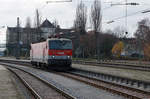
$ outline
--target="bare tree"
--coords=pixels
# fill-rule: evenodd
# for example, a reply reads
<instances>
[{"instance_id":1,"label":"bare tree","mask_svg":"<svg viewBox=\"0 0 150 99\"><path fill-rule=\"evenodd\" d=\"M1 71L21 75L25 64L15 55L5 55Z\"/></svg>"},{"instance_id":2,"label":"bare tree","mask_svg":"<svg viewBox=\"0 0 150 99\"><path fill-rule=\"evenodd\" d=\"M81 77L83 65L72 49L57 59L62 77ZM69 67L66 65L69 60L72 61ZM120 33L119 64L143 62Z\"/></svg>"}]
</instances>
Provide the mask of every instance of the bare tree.
<instances>
[{"instance_id":1,"label":"bare tree","mask_svg":"<svg viewBox=\"0 0 150 99\"><path fill-rule=\"evenodd\" d=\"M75 49L79 49L81 51L82 49L82 54L84 54L84 47L85 45L81 43L81 41L82 35L86 34L86 29L87 15L87 8L83 2L81 0L80 2L77 6L76 11L76 16L74 22L74 27L76 32L78 36L77 39L78 37L77 43L78 41L77 45L79 46ZM85 56L83 55L82 55L83 57ZM79 52L78 50L77 52Z\"/></svg>"},{"instance_id":2,"label":"bare tree","mask_svg":"<svg viewBox=\"0 0 150 99\"><path fill-rule=\"evenodd\" d=\"M34 25L37 30L37 40L40 40L41 38L40 25L41 25L42 17L40 14L38 9L36 9L35 17L35 21Z\"/></svg>"},{"instance_id":3,"label":"bare tree","mask_svg":"<svg viewBox=\"0 0 150 99\"><path fill-rule=\"evenodd\" d=\"M83 2L81 1L78 5L76 9L76 17L74 23L74 28L79 32L80 32L81 35L86 33L86 29L84 28L86 28L87 16L87 8Z\"/></svg>"},{"instance_id":4,"label":"bare tree","mask_svg":"<svg viewBox=\"0 0 150 99\"><path fill-rule=\"evenodd\" d=\"M31 21L30 17L27 17L26 22L25 29L26 27L26 36L27 34L26 38L27 36L26 40L27 48L26 57L28 57L29 56L30 44L32 42L32 38L31 27Z\"/></svg>"},{"instance_id":5,"label":"bare tree","mask_svg":"<svg viewBox=\"0 0 150 99\"><path fill-rule=\"evenodd\" d=\"M121 38L125 37L125 32L127 31L124 27L118 26L113 29L114 35L115 35L119 38Z\"/></svg>"},{"instance_id":6,"label":"bare tree","mask_svg":"<svg viewBox=\"0 0 150 99\"><path fill-rule=\"evenodd\" d=\"M53 24L55 27L56 29L58 25L58 20L56 18L53 22Z\"/></svg>"},{"instance_id":7,"label":"bare tree","mask_svg":"<svg viewBox=\"0 0 150 99\"><path fill-rule=\"evenodd\" d=\"M138 40L139 41L142 43L150 43L150 20L147 18L144 19L138 22L138 27L135 33L135 36Z\"/></svg>"},{"instance_id":8,"label":"bare tree","mask_svg":"<svg viewBox=\"0 0 150 99\"><path fill-rule=\"evenodd\" d=\"M35 19L34 26L37 27L35 28L40 27L42 19L42 15L41 17L40 13L38 9L36 9L35 14Z\"/></svg>"},{"instance_id":9,"label":"bare tree","mask_svg":"<svg viewBox=\"0 0 150 99\"><path fill-rule=\"evenodd\" d=\"M59 33L60 32L60 28L58 24L58 20L56 19L54 19L52 25L53 23L53 25L55 28L55 33Z\"/></svg>"},{"instance_id":10,"label":"bare tree","mask_svg":"<svg viewBox=\"0 0 150 99\"><path fill-rule=\"evenodd\" d=\"M143 50L145 54L146 49L148 51L149 50L150 38L150 20L147 18L144 19L142 19L142 20L138 22L138 27L135 33L135 36L137 41L138 47L137 48L139 51L140 54ZM147 51L145 55L147 56L149 53L149 51L147 54Z\"/></svg>"},{"instance_id":11,"label":"bare tree","mask_svg":"<svg viewBox=\"0 0 150 99\"><path fill-rule=\"evenodd\" d=\"M27 28L31 28L31 21L30 17L27 17L26 22L25 28L26 27Z\"/></svg>"},{"instance_id":12,"label":"bare tree","mask_svg":"<svg viewBox=\"0 0 150 99\"><path fill-rule=\"evenodd\" d=\"M95 38L95 44L97 45L96 50L96 54L98 55L98 59L99 59L100 51L99 52L99 47L100 47L98 43L99 41L99 33L101 33L102 28L101 24L102 26L102 15L101 6L101 2L99 0L95 0L93 3L93 5L91 7L91 18L90 16L91 20L91 24L94 30Z\"/></svg>"},{"instance_id":13,"label":"bare tree","mask_svg":"<svg viewBox=\"0 0 150 99\"><path fill-rule=\"evenodd\" d=\"M31 30L30 32L31 28L31 21L30 17L27 17L26 22L25 29L26 27L27 39L27 44L30 44L31 42L31 37L32 39L31 35L32 37L31 32Z\"/></svg>"}]
</instances>

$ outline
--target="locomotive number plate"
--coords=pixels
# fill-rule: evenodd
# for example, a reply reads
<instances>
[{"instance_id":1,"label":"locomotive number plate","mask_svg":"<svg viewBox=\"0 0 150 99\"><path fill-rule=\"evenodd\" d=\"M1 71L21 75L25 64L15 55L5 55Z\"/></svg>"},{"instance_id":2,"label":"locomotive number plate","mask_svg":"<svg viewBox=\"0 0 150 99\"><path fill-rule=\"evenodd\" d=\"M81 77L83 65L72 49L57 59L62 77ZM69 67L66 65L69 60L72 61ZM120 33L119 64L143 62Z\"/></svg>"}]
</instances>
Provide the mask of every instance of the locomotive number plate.
<instances>
[{"instance_id":1,"label":"locomotive number plate","mask_svg":"<svg viewBox=\"0 0 150 99\"><path fill-rule=\"evenodd\" d=\"M58 54L64 54L64 52L58 52Z\"/></svg>"}]
</instances>

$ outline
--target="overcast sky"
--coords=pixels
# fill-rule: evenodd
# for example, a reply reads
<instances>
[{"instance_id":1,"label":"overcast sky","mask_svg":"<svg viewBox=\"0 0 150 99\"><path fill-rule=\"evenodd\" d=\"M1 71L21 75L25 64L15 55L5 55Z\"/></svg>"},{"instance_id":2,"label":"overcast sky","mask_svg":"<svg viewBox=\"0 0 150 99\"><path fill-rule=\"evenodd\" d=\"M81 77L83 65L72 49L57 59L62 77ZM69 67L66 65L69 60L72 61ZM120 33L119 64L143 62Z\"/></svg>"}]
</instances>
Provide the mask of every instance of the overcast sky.
<instances>
[{"instance_id":1,"label":"overcast sky","mask_svg":"<svg viewBox=\"0 0 150 99\"><path fill-rule=\"evenodd\" d=\"M16 21L17 17L20 17L21 21L21 25L24 26L25 24L26 19L29 15L32 21L32 25L34 23L35 11L35 10L37 7L40 11L43 20L48 19L52 22L55 19L57 19L60 26L64 28L68 28L72 26L73 25L73 21L75 17L75 13L76 7L80 0L73 0L73 2L69 3L52 3L46 4L46 1L48 0L0 0L1 7L0 12L0 25L3 26L3 25L8 26L16 26ZM105 3L111 1L114 3L120 2L124 4L125 0L101 0L102 4L103 18L103 26L102 24L103 30L112 29L118 26L126 27L125 26L125 18L123 18L119 20L113 20L116 21L108 25L106 22L110 21L117 18L125 15L125 7L124 5L114 6L110 7L110 3ZM150 18L150 13L144 13L146 14L139 13L137 14L136 14L127 18L128 20L128 24L127 28L130 33L131 36L135 30L137 26L137 22L146 17ZM141 4L138 6L128 6L128 14L130 14L146 9L150 8L150 0L128 0L129 4L131 2L135 2ZM83 2L87 5L88 9L88 14L89 16L90 7L93 2L92 1L94 0L83 0ZM90 27L89 23L86 27Z\"/></svg>"}]
</instances>

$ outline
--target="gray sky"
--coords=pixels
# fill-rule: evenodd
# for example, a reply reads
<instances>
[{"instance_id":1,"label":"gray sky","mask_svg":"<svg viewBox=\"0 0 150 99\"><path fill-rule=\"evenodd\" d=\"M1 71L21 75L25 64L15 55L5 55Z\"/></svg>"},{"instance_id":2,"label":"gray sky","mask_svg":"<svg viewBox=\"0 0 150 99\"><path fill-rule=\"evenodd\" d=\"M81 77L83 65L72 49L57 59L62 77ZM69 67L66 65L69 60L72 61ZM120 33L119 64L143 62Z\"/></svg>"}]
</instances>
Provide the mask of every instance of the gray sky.
<instances>
[{"instance_id":1,"label":"gray sky","mask_svg":"<svg viewBox=\"0 0 150 99\"><path fill-rule=\"evenodd\" d=\"M24 26L25 24L26 19L29 15L32 21L32 25L34 22L35 10L37 7L40 11L43 20L47 18L48 19L51 21L52 21L55 19L57 19L61 27L67 28L72 26L73 25L73 21L75 17L75 10L79 0L73 0L73 2L71 3L52 3L46 4L46 1L48 0L0 0L1 7L0 12L1 13L0 16L1 21L0 22L1 26L5 25L10 26L16 26L16 18L19 16L21 20L21 25ZM106 22L125 15L125 7L124 5L118 6L114 6L110 7L110 3L104 3L112 1L114 3L120 2L124 3L125 0L106 0L102 0L103 18L103 30L116 28L114 27L119 26L125 27L125 18L123 18L119 20L114 20L116 21L110 24L106 24ZM137 22L142 19L150 16L150 13L149 13L144 14L140 13L133 16L128 17L128 26L127 28L130 33L131 36L135 30L137 26ZM142 10L149 8L150 8L150 0L128 0L128 2L135 2L140 4L142 5L136 6L128 6L128 14L129 14ZM90 7L92 3L93 0L83 0L83 1L87 6L89 11L90 11ZM87 27L90 27L89 23ZM106 8L109 7L111 8ZM89 16L89 12L88 13Z\"/></svg>"}]
</instances>

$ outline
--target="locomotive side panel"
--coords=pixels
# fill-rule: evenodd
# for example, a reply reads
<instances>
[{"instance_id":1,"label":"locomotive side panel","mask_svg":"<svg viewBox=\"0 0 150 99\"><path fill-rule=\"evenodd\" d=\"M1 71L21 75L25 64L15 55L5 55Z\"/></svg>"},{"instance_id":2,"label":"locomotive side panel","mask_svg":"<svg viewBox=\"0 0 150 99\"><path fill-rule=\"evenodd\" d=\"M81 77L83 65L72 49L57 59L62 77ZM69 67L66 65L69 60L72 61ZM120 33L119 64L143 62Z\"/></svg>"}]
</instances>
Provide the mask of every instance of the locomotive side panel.
<instances>
[{"instance_id":1,"label":"locomotive side panel","mask_svg":"<svg viewBox=\"0 0 150 99\"><path fill-rule=\"evenodd\" d=\"M46 62L46 58L47 54L46 51L47 53L46 49L47 51L46 46L46 42L40 42L42 43L31 44L31 46L30 57L32 62L36 62L45 63Z\"/></svg>"}]
</instances>

